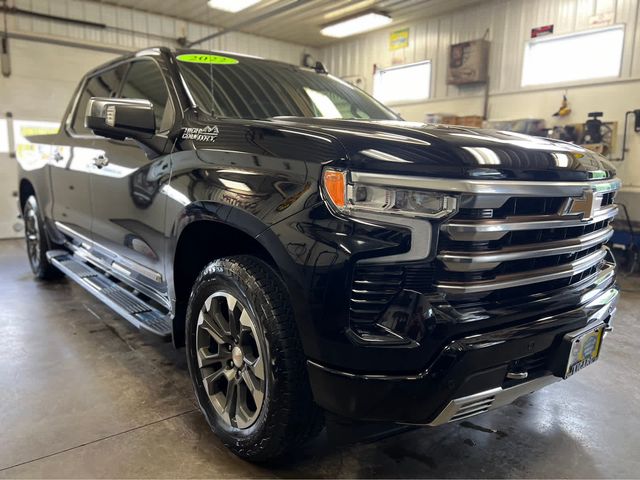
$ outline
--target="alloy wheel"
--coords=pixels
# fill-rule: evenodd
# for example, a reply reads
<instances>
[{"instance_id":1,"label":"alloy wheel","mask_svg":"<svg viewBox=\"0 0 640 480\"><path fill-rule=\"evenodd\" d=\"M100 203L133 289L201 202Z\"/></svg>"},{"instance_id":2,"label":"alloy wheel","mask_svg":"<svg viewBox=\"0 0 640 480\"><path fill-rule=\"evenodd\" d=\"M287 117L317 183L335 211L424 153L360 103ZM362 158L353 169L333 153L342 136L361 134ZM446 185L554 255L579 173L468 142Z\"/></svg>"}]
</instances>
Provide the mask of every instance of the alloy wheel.
<instances>
[{"instance_id":1,"label":"alloy wheel","mask_svg":"<svg viewBox=\"0 0 640 480\"><path fill-rule=\"evenodd\" d=\"M257 326L248 309L233 295L223 292L217 292L207 298L199 314L196 330L196 352L199 370L206 392L213 407L221 419L229 426L245 429L254 424L262 408L266 391L265 356L259 339Z\"/></svg>"},{"instance_id":2,"label":"alloy wheel","mask_svg":"<svg viewBox=\"0 0 640 480\"><path fill-rule=\"evenodd\" d=\"M25 210L25 233L28 257L34 270L38 269L40 262L40 233L36 211L30 206Z\"/></svg>"}]
</instances>

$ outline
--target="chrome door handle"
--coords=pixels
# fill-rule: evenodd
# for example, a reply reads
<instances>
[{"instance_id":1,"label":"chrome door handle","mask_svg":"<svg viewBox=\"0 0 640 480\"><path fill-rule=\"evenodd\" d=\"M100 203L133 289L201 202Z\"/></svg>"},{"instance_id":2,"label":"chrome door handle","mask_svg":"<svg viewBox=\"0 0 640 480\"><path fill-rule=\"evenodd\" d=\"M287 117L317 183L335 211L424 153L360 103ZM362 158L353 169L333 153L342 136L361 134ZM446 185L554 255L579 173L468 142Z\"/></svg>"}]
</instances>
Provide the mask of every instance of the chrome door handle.
<instances>
[{"instance_id":1,"label":"chrome door handle","mask_svg":"<svg viewBox=\"0 0 640 480\"><path fill-rule=\"evenodd\" d=\"M103 168L109 164L109 158L104 155L99 155L93 159L94 164L99 168Z\"/></svg>"}]
</instances>

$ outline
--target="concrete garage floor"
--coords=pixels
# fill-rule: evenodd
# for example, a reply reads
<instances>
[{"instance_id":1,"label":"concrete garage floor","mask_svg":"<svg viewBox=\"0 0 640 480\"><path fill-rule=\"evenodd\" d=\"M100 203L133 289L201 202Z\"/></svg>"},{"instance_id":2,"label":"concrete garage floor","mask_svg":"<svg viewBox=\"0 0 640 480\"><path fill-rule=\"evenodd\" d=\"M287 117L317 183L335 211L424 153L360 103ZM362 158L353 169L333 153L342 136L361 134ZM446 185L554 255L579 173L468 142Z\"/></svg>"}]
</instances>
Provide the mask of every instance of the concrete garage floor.
<instances>
[{"instance_id":1,"label":"concrete garage floor","mask_svg":"<svg viewBox=\"0 0 640 480\"><path fill-rule=\"evenodd\" d=\"M640 403L640 374L637 357L640 346L640 281L636 278L623 280L624 291L614 333L606 339L602 359L569 381L558 383L504 408L465 423L409 431L374 442L364 441L336 446L324 434L287 466L272 468L257 467L233 457L211 433L194 404L183 355L167 344L145 337L69 280L47 285L32 279L22 241L0 241L0 478L49 477L379 477L544 477L611 478L640 477L640 417L636 409Z\"/></svg>"}]
</instances>

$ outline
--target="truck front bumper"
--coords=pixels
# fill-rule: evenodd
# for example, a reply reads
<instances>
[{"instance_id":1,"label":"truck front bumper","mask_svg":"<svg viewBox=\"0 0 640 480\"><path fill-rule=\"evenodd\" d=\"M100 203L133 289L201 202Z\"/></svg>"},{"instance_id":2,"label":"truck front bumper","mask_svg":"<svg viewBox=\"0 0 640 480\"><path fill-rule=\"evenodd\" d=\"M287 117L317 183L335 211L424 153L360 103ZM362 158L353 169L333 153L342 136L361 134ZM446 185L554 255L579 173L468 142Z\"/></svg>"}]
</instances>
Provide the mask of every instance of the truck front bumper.
<instances>
[{"instance_id":1,"label":"truck front bumper","mask_svg":"<svg viewBox=\"0 0 640 480\"><path fill-rule=\"evenodd\" d=\"M567 361L566 352L562 347L564 336L568 333L603 322L609 327L617 305L618 289L613 285L579 308L506 328L476 334L455 340L448 344L425 370L414 374L398 375L357 373L339 370L308 360L308 370L315 400L323 408L340 416L358 420L393 422L420 425L438 425L477 415L512 402L519 397L539 389L562 378Z\"/></svg>"}]
</instances>

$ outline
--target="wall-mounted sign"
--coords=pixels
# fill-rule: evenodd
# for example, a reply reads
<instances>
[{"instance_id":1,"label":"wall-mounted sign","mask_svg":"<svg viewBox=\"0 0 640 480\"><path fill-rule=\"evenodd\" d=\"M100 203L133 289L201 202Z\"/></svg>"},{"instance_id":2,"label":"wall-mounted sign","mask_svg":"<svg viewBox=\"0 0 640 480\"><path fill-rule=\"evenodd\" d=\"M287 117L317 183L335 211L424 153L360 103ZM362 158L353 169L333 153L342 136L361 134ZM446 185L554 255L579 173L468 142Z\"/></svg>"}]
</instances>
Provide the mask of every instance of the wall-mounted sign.
<instances>
[{"instance_id":1,"label":"wall-mounted sign","mask_svg":"<svg viewBox=\"0 0 640 480\"><path fill-rule=\"evenodd\" d=\"M601 27L610 26L615 23L615 12L611 11L613 12L608 12L595 15L589 17L589 27Z\"/></svg>"},{"instance_id":2,"label":"wall-mounted sign","mask_svg":"<svg viewBox=\"0 0 640 480\"><path fill-rule=\"evenodd\" d=\"M487 40L476 40L472 41L451 45L450 50L447 80L447 84L460 85L486 82L488 70L488 59L490 44Z\"/></svg>"},{"instance_id":3,"label":"wall-mounted sign","mask_svg":"<svg viewBox=\"0 0 640 480\"><path fill-rule=\"evenodd\" d=\"M390 50L393 51L408 47L409 45L409 41L410 29L404 29L400 30L394 32L390 34Z\"/></svg>"},{"instance_id":4,"label":"wall-mounted sign","mask_svg":"<svg viewBox=\"0 0 640 480\"><path fill-rule=\"evenodd\" d=\"M547 35L553 34L554 30L554 26L552 23L551 25L547 25L539 27L533 28L531 31L531 38L535 38Z\"/></svg>"}]
</instances>

